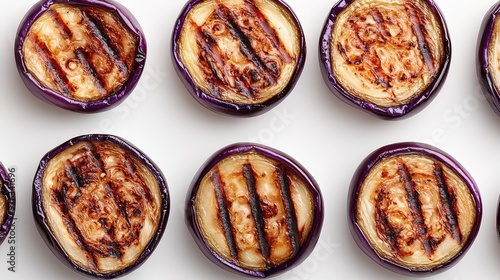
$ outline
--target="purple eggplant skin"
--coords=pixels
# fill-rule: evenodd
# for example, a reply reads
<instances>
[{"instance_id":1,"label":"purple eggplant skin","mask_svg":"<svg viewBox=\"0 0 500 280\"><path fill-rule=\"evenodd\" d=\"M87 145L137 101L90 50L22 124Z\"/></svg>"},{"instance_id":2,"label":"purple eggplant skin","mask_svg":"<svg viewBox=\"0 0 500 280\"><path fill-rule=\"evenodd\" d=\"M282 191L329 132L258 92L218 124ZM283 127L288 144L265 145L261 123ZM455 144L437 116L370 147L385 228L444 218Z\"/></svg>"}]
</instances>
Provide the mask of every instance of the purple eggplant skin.
<instances>
[{"instance_id":1,"label":"purple eggplant skin","mask_svg":"<svg viewBox=\"0 0 500 280\"><path fill-rule=\"evenodd\" d=\"M171 47L171 54L173 63L177 74L180 79L192 97L203 106L213 112L239 117L248 117L257 116L269 111L281 102L288 96L295 86L303 70L306 58L306 42L303 30L299 20L289 5L285 2L281 0L269 0L286 9L296 23L299 29L300 39L300 46L301 52L294 72L287 86L278 94L264 102L259 104L238 104L217 99L213 97L198 87L195 83L187 68L181 59L180 52L179 40L181 33L182 27L188 14L193 7L205 0L189 0L184 6L176 20L172 34Z\"/></svg>"},{"instance_id":2,"label":"purple eggplant skin","mask_svg":"<svg viewBox=\"0 0 500 280\"><path fill-rule=\"evenodd\" d=\"M380 119L389 120L403 119L411 116L419 112L423 109L435 98L437 94L442 88L446 80L451 62L452 52L452 47L450 37L445 19L437 4L432 0L426 0L440 23L442 29L444 58L437 75L429 86L423 92L416 96L407 103L392 107L382 107L377 105L354 97L337 81L332 72L332 68L330 52L330 44L332 37L332 32L337 16L348 6L355 0L343 0L336 3L331 9L325 21L320 37L318 54L321 73L324 80L330 91L343 102Z\"/></svg>"},{"instance_id":3,"label":"purple eggplant skin","mask_svg":"<svg viewBox=\"0 0 500 280\"><path fill-rule=\"evenodd\" d=\"M500 195L497 200L497 204L496 223L496 227L497 237L500 243Z\"/></svg>"},{"instance_id":4,"label":"purple eggplant skin","mask_svg":"<svg viewBox=\"0 0 500 280\"><path fill-rule=\"evenodd\" d=\"M32 199L32 209L36 227L39 232L41 237L51 251L63 264L84 276L101 279L110 279L120 277L130 273L140 267L152 254L160 242L166 228L170 211L170 196L167 182L161 170L151 159L135 146L126 140L117 136L105 134L88 134L75 137L65 142L54 148L45 154L40 161L33 180ZM48 163L54 156L75 144L84 141L108 141L118 145L126 151L141 161L144 165L148 167L155 177L158 182L162 199L161 212L161 218L157 231L147 246L134 264L116 272L107 274L96 273L85 269L73 263L68 255L64 251L51 231L50 227L43 209L42 201L43 175L46 167Z\"/></svg>"},{"instance_id":5,"label":"purple eggplant skin","mask_svg":"<svg viewBox=\"0 0 500 280\"><path fill-rule=\"evenodd\" d=\"M488 49L493 35L495 22L497 21L500 10L500 1L494 4L485 14L482 21L479 32L478 31L476 66L476 73L484 95L494 112L500 116L500 96L493 79L491 71L489 68L489 58Z\"/></svg>"},{"instance_id":6,"label":"purple eggplant skin","mask_svg":"<svg viewBox=\"0 0 500 280\"><path fill-rule=\"evenodd\" d=\"M227 271L240 275L249 277L260 278L273 277L285 272L290 269L297 266L305 260L313 250L320 236L324 218L324 212L323 199L320 188L315 180L307 170L299 163L287 154L275 149L261 144L241 142L229 145L217 151L209 158L205 162L195 175L187 192L185 208L185 222L197 246L208 259L221 268ZM225 158L237 154L251 152L252 150L282 163L295 172L309 186L313 196L315 208L314 212L315 218L310 232L306 240L295 257L288 261L280 265L265 271L257 271L245 269L227 261L207 245L200 230L196 215L195 206L195 201L200 182L206 173L219 162Z\"/></svg>"},{"instance_id":7,"label":"purple eggplant skin","mask_svg":"<svg viewBox=\"0 0 500 280\"><path fill-rule=\"evenodd\" d=\"M147 46L146 39L141 26L132 13L126 7L119 3L112 0L40 0L30 8L21 21L18 28L14 48L15 60L20 77L27 88L33 95L46 102L71 111L83 113L90 113L106 111L115 107L124 101L131 93L138 83L142 74L146 62ZM85 102L65 97L59 93L45 87L28 71L24 62L22 52L22 47L29 30L38 17L44 13L50 6L57 3L63 3L71 5L88 5L98 7L112 12L118 16L129 30L134 33L138 40L138 45L136 53L134 70L131 73L126 83L121 87L119 91L101 100Z\"/></svg>"},{"instance_id":8,"label":"purple eggplant skin","mask_svg":"<svg viewBox=\"0 0 500 280\"><path fill-rule=\"evenodd\" d=\"M11 184L11 179L7 170L4 165L0 161L0 185L1 183L0 191L0 195L5 196L7 203L7 210L6 215L3 221L1 221L0 228L0 246L4 242L8 235L14 221L14 217L15 213L16 205L15 186Z\"/></svg>"},{"instance_id":9,"label":"purple eggplant skin","mask_svg":"<svg viewBox=\"0 0 500 280\"><path fill-rule=\"evenodd\" d=\"M428 144L415 142L400 142L381 147L369 154L359 165L355 172L351 181L348 196L348 211L349 228L354 241L363 252L374 261L383 267L389 270L403 275L415 277L422 277L431 276L443 272L452 267L465 255L473 243L479 231L482 218L482 202L479 190L473 178L463 166L447 153L435 147ZM406 154L421 154L432 158L444 164L457 173L460 178L465 182L472 196L476 206L476 219L467 240L465 241L461 251L449 260L430 270L413 270L399 265L389 260L380 257L364 235L358 224L357 217L357 206L358 197L361 185L371 169L380 161L387 157L397 155L404 155Z\"/></svg>"}]
</instances>

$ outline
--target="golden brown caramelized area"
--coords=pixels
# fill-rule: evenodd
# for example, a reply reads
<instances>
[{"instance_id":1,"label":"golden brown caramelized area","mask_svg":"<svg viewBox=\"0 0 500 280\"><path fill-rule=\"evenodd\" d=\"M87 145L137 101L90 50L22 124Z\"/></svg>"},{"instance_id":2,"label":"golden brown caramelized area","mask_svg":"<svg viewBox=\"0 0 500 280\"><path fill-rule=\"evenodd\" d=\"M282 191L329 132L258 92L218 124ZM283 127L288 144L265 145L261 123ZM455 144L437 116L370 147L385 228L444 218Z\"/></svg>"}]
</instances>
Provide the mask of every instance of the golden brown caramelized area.
<instances>
[{"instance_id":1,"label":"golden brown caramelized area","mask_svg":"<svg viewBox=\"0 0 500 280\"><path fill-rule=\"evenodd\" d=\"M391 0L355 0L337 16L332 35L331 45L332 71L341 84L351 95L364 101L372 103L382 107L391 107L406 103L421 92L434 80L440 69L444 58L442 27L433 12L425 1Z\"/></svg>"},{"instance_id":2,"label":"golden brown caramelized area","mask_svg":"<svg viewBox=\"0 0 500 280\"><path fill-rule=\"evenodd\" d=\"M183 62L197 86L210 95L220 100L243 104L250 104L261 103L280 93L287 86L296 67L301 50L299 29L291 14L282 7L269 0L209 0L202 1L191 9L185 20L179 41L179 51Z\"/></svg>"},{"instance_id":3,"label":"golden brown caramelized area","mask_svg":"<svg viewBox=\"0 0 500 280\"><path fill-rule=\"evenodd\" d=\"M295 256L310 232L314 219L314 202L311 192L307 186L296 174L280 163L255 152L251 152L243 154L238 154L225 158L215 166L205 175L200 184L196 196L195 205L196 217L206 244L224 259L241 267L257 271L263 271L283 263Z\"/></svg>"},{"instance_id":4,"label":"golden brown caramelized area","mask_svg":"<svg viewBox=\"0 0 500 280\"><path fill-rule=\"evenodd\" d=\"M427 270L444 263L459 253L469 236L476 218L476 212L475 203L467 185L456 173L447 166L429 157L418 154L408 154L384 159L371 169L363 183L359 195L357 205L357 218L361 229L378 254L383 258L388 259L400 265L417 270Z\"/></svg>"},{"instance_id":5,"label":"golden brown caramelized area","mask_svg":"<svg viewBox=\"0 0 500 280\"><path fill-rule=\"evenodd\" d=\"M118 92L128 79L133 69L137 50L137 38L122 22L114 13L95 7L64 4L52 4L31 26L22 47L22 51L24 62L28 71L45 87L64 96L81 101L90 101L101 100Z\"/></svg>"},{"instance_id":6,"label":"golden brown caramelized area","mask_svg":"<svg viewBox=\"0 0 500 280\"><path fill-rule=\"evenodd\" d=\"M8 208L7 200L5 196L2 192L1 190L3 182L0 179L0 226L2 225L6 216Z\"/></svg>"},{"instance_id":7,"label":"golden brown caramelized area","mask_svg":"<svg viewBox=\"0 0 500 280\"><path fill-rule=\"evenodd\" d=\"M128 153L116 144L105 141L81 142L61 152L48 162L43 178L42 201L48 224L53 234L74 263L88 270L101 273L109 273L118 271L134 263L155 234L161 219L161 210L162 200L158 183L151 171L138 159Z\"/></svg>"},{"instance_id":8,"label":"golden brown caramelized area","mask_svg":"<svg viewBox=\"0 0 500 280\"><path fill-rule=\"evenodd\" d=\"M494 82L494 85L497 91L500 91L500 37L498 33L500 32L500 24L498 18L496 16L492 33L491 40L488 47L488 67Z\"/></svg>"}]
</instances>

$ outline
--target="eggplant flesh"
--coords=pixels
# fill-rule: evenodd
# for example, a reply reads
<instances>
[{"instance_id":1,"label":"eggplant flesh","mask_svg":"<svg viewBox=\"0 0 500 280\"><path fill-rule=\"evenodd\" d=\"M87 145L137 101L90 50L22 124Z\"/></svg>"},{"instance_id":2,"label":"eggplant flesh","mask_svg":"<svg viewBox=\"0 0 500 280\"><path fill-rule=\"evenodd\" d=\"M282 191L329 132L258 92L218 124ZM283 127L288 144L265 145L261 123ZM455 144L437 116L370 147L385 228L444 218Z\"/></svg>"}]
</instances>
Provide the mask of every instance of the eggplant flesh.
<instances>
[{"instance_id":1,"label":"eggplant flesh","mask_svg":"<svg viewBox=\"0 0 500 280\"><path fill-rule=\"evenodd\" d=\"M420 271L429 271L447 262L461 252L473 229L477 217L475 201L466 184L454 171L445 165L429 157L418 154L410 154L386 158L372 168L362 184L358 197L356 214L359 226L378 255L410 270Z\"/></svg>"},{"instance_id":2,"label":"eggplant flesh","mask_svg":"<svg viewBox=\"0 0 500 280\"><path fill-rule=\"evenodd\" d=\"M102 100L118 92L127 81L134 69L138 46L137 36L126 27L122 20L113 13L102 8L86 5L75 5L64 3L54 3L34 21L27 34L22 47L22 55L25 67L44 87L65 97L84 102Z\"/></svg>"},{"instance_id":3,"label":"eggplant flesh","mask_svg":"<svg viewBox=\"0 0 500 280\"><path fill-rule=\"evenodd\" d=\"M282 93L288 86L295 74L300 57L303 51L301 29L291 13L284 7L268 0L245 1L241 0L234 1L226 0L205 0L198 3L192 7L186 16L178 40L179 57L196 86L212 97L222 101L237 104L261 104Z\"/></svg>"},{"instance_id":4,"label":"eggplant flesh","mask_svg":"<svg viewBox=\"0 0 500 280\"><path fill-rule=\"evenodd\" d=\"M355 0L338 15L331 36L331 71L342 87L355 98L372 103L380 107L388 107L399 106L408 102L426 90L439 73L444 59L444 41L441 24L425 1L363 0Z\"/></svg>"},{"instance_id":5,"label":"eggplant flesh","mask_svg":"<svg viewBox=\"0 0 500 280\"><path fill-rule=\"evenodd\" d=\"M263 271L279 265L293 258L306 239L312 227L314 219L314 200L308 186L294 174L275 161L254 152L244 154L237 154L224 159L212 168L202 179L195 200L195 210L197 214L198 223L205 240L214 251L227 261L238 264L242 268L257 271Z\"/></svg>"},{"instance_id":6,"label":"eggplant flesh","mask_svg":"<svg viewBox=\"0 0 500 280\"><path fill-rule=\"evenodd\" d=\"M89 271L94 275L113 275L134 266L137 261L149 247L163 223L164 202L160 182L147 165L114 142L89 140L78 142L60 152L46 163L42 178L42 188L40 198L44 217L51 235L55 238L69 260L83 271Z\"/></svg>"},{"instance_id":7,"label":"eggplant flesh","mask_svg":"<svg viewBox=\"0 0 500 280\"><path fill-rule=\"evenodd\" d=\"M0 225L3 225L5 219L7 215L8 206L7 199L3 193L0 193Z\"/></svg>"}]
</instances>

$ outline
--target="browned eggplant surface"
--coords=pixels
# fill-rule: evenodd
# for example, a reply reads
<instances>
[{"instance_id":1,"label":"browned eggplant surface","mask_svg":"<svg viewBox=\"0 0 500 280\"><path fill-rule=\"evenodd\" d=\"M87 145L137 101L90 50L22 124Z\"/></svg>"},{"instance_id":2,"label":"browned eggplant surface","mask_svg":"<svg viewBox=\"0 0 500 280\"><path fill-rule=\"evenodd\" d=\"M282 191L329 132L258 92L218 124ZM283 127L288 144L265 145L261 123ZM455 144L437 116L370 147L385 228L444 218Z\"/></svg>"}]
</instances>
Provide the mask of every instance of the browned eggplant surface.
<instances>
[{"instance_id":1,"label":"browned eggplant surface","mask_svg":"<svg viewBox=\"0 0 500 280\"><path fill-rule=\"evenodd\" d=\"M196 196L195 205L198 222L205 240L208 245L228 262L235 263L241 267L257 271L263 271L287 261L294 257L307 237L313 224L315 212L314 199L307 185L295 174L278 162L274 160L254 152L243 154L237 154L226 158L217 164L203 177Z\"/></svg>"},{"instance_id":2,"label":"browned eggplant surface","mask_svg":"<svg viewBox=\"0 0 500 280\"><path fill-rule=\"evenodd\" d=\"M80 142L61 152L49 161L43 174L43 186L41 197L44 212L52 233L72 262L85 269L100 274L114 273L134 264L157 231L161 220L162 200L158 182L154 175L146 165L114 143L103 141L85 141Z\"/></svg>"},{"instance_id":3,"label":"browned eggplant surface","mask_svg":"<svg viewBox=\"0 0 500 280\"><path fill-rule=\"evenodd\" d=\"M210 0L200 2L193 7L186 17L180 35L179 44L180 56L185 66L194 80L195 84L211 96L224 101L243 104L255 104L264 102L283 91L294 73L301 50L300 28L285 8L268 0L260 0L248 1Z\"/></svg>"},{"instance_id":4,"label":"browned eggplant surface","mask_svg":"<svg viewBox=\"0 0 500 280\"><path fill-rule=\"evenodd\" d=\"M429 86L439 72L444 58L442 27L433 12L425 1L387 0L358 0L353 2L338 15L332 33L331 47L332 71L339 82L349 93L355 97L377 105L381 107L390 107L404 104L423 91Z\"/></svg>"},{"instance_id":5,"label":"browned eggplant surface","mask_svg":"<svg viewBox=\"0 0 500 280\"><path fill-rule=\"evenodd\" d=\"M467 185L454 171L445 165L427 156L416 154L389 157L381 161L371 170L362 184L357 203L357 217L360 227L375 250L379 255L411 270L430 270L456 256L462 249L476 221L476 205Z\"/></svg>"},{"instance_id":6,"label":"browned eggplant surface","mask_svg":"<svg viewBox=\"0 0 500 280\"><path fill-rule=\"evenodd\" d=\"M134 67L138 41L136 37L122 22L116 15L101 8L85 5L73 5L57 3L52 5L34 22L29 31L22 47L23 58L27 69L43 86L66 97L85 102L103 99L118 92L128 79Z\"/></svg>"}]
</instances>

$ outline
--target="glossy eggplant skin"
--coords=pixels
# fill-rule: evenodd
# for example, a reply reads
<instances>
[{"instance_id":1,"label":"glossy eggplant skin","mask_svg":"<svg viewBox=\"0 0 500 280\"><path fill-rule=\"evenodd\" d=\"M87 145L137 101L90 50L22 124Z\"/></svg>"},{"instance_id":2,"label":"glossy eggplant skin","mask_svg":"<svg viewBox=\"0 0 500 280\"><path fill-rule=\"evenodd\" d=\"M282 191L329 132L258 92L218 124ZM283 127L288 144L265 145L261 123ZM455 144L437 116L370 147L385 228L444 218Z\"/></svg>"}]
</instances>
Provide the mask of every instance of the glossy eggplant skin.
<instances>
[{"instance_id":1,"label":"glossy eggplant skin","mask_svg":"<svg viewBox=\"0 0 500 280\"><path fill-rule=\"evenodd\" d=\"M300 77L306 60L306 42L303 30L299 20L289 5L285 2L281 0L268 0L283 8L289 12L290 16L298 27L300 36L300 54L296 63L295 69L286 87L279 93L262 103L248 104L231 102L216 98L197 86L185 63L182 61L179 41L184 23L189 12L197 5L206 0L189 0L182 9L175 23L172 34L171 47L171 57L178 76L187 90L194 99L204 107L211 111L227 115L239 117L250 117L260 115L270 110L284 100L294 88Z\"/></svg>"},{"instance_id":2,"label":"glossy eggplant skin","mask_svg":"<svg viewBox=\"0 0 500 280\"><path fill-rule=\"evenodd\" d=\"M472 245L479 231L482 218L482 202L479 190L474 180L464 167L447 153L433 146L427 144L415 142L401 142L384 146L377 149L368 155L360 164L356 170L352 178L348 195L348 219L350 232L355 242L364 253L375 262L388 270L404 275L414 277L425 277L434 275L443 272L452 267L462 258ZM360 188L371 169L382 160L388 157L398 155L407 155L410 154L417 154L429 157L447 166L456 173L461 180L465 183L475 204L476 216L475 220L468 238L463 244L459 252L452 257L447 261L427 270L415 270L398 264L390 260L380 256L366 237L360 227L357 216L357 203L359 199Z\"/></svg>"},{"instance_id":3,"label":"glossy eggplant skin","mask_svg":"<svg viewBox=\"0 0 500 280\"><path fill-rule=\"evenodd\" d=\"M322 194L320 189L313 177L303 166L288 155L276 149L260 144L242 142L229 145L217 151L203 164L194 177L187 193L185 208L185 222L197 246L208 259L219 267L225 270L239 275L259 278L274 277L298 265L306 259L313 250L320 236L324 218L324 210ZM281 264L264 271L257 271L243 268L233 263L228 261L216 253L205 241L198 222L195 207L195 199L202 180L205 174L213 167L222 160L233 155L251 152L253 151L282 163L296 173L308 186L312 193L314 206L314 220L310 231L299 251L293 258Z\"/></svg>"},{"instance_id":4,"label":"glossy eggplant skin","mask_svg":"<svg viewBox=\"0 0 500 280\"><path fill-rule=\"evenodd\" d=\"M334 75L332 71L331 43L332 39L332 32L334 28L337 17L355 0L346 0L344 1L338 1L331 9L326 19L320 36L319 45L319 63L322 76L329 90L338 98L345 103L378 118L386 120L393 120L406 118L419 112L427 106L436 96L443 86L447 77L451 61L452 53L452 47L450 37L445 19L435 1L431 0L425 0L429 5L440 24L443 38L443 60L437 73L433 81L419 94L407 102L399 105L388 107L383 107L367 101L355 97L344 87L340 83Z\"/></svg>"},{"instance_id":5,"label":"glossy eggplant skin","mask_svg":"<svg viewBox=\"0 0 500 280\"><path fill-rule=\"evenodd\" d=\"M0 161L0 182L1 186L0 191L0 195L5 196L7 209L6 210L6 214L3 221L0 221L0 246L4 242L8 235L13 223L14 219L16 205L15 186L11 184L11 180L8 172L4 165Z\"/></svg>"},{"instance_id":6,"label":"glossy eggplant skin","mask_svg":"<svg viewBox=\"0 0 500 280\"><path fill-rule=\"evenodd\" d=\"M54 148L45 154L40 161L33 180L32 199L32 209L36 227L39 232L42 239L55 256L66 266L75 271L88 277L103 279L110 279L120 277L130 273L141 266L151 255L160 242L167 225L170 209L170 197L167 182L162 172L159 168L151 159L135 146L121 137L105 134L89 134L75 137L65 142ZM42 200L43 176L49 161L56 155L78 143L87 141L107 141L117 145L127 152L141 161L153 174L159 185L161 198L161 214L159 224L156 232L138 258L136 262L121 270L106 274L93 272L75 264L63 249L59 242L52 231L46 214L44 211Z\"/></svg>"},{"instance_id":7,"label":"glossy eggplant skin","mask_svg":"<svg viewBox=\"0 0 500 280\"><path fill-rule=\"evenodd\" d=\"M123 5L112 0L40 0L30 8L20 23L17 32L14 48L14 54L17 67L21 79L29 91L35 96L43 101L57 106L70 111L85 113L92 113L105 111L114 108L125 100L131 93L138 83L145 67L147 50L146 38L139 23L132 13ZM69 98L42 85L28 70L23 58L22 47L30 28L41 15L48 10L51 5L59 3L73 5L86 5L104 9L113 13L119 17L127 28L137 37L137 49L133 69L127 80L118 91L100 100L88 101L82 101Z\"/></svg>"},{"instance_id":8,"label":"glossy eggplant skin","mask_svg":"<svg viewBox=\"0 0 500 280\"><path fill-rule=\"evenodd\" d=\"M485 14L482 21L478 35L476 65L476 73L482 89L482 91L494 112L500 116L500 94L495 84L492 71L489 67L490 66L489 57L489 47L493 36L495 23L498 19L500 8L500 1L494 4Z\"/></svg>"}]
</instances>

